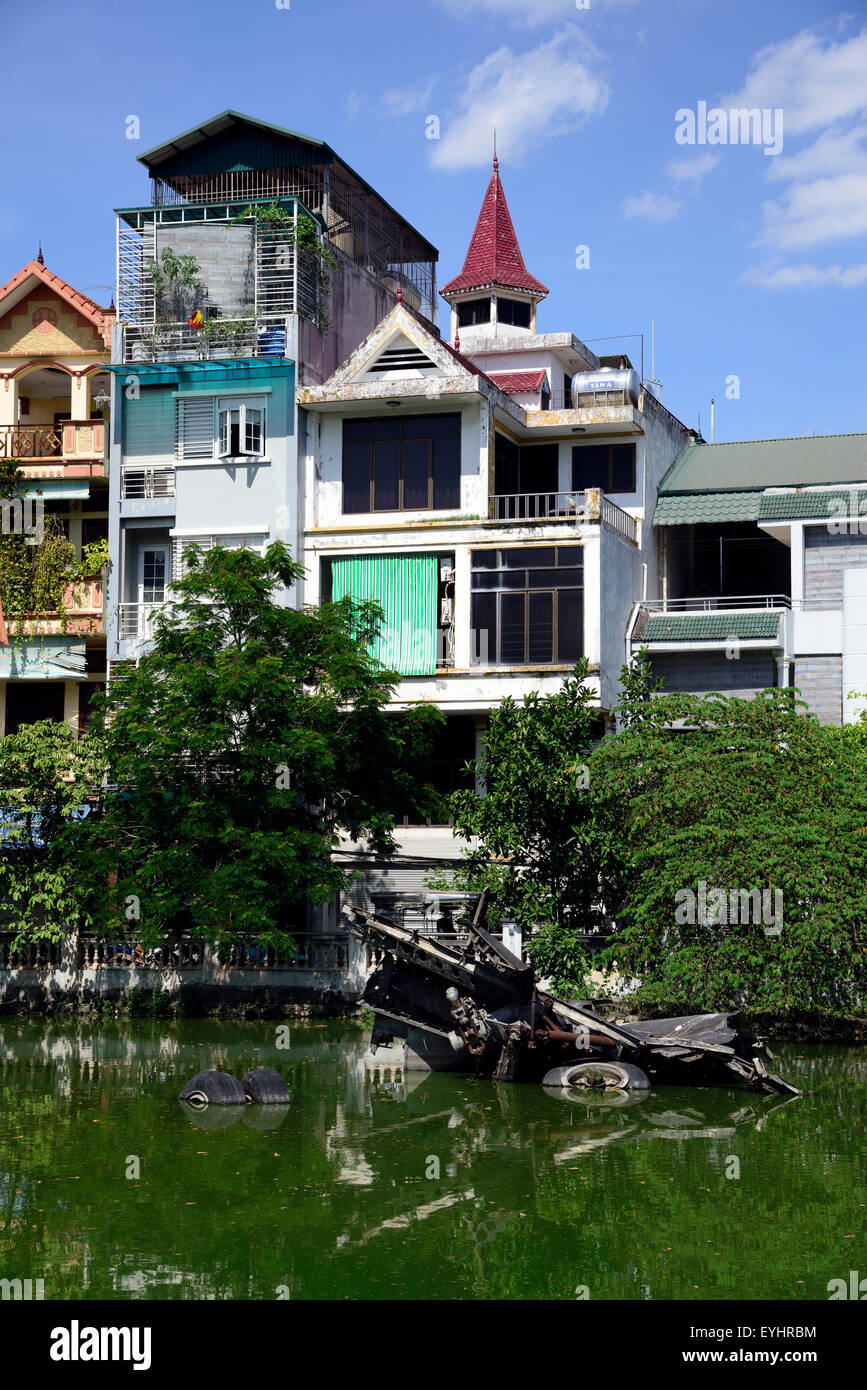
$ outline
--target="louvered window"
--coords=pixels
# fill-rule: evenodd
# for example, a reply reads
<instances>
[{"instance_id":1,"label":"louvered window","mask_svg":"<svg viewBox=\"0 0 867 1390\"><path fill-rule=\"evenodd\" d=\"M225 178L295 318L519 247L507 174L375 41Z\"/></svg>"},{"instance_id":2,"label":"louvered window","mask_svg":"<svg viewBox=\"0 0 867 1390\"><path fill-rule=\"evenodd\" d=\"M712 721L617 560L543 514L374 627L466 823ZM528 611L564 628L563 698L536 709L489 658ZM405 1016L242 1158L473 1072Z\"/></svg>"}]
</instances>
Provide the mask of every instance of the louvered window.
<instances>
[{"instance_id":1,"label":"louvered window","mask_svg":"<svg viewBox=\"0 0 867 1390\"><path fill-rule=\"evenodd\" d=\"M177 418L177 457L179 461L208 459L213 457L214 449L214 401L212 397L192 398L179 399Z\"/></svg>"}]
</instances>

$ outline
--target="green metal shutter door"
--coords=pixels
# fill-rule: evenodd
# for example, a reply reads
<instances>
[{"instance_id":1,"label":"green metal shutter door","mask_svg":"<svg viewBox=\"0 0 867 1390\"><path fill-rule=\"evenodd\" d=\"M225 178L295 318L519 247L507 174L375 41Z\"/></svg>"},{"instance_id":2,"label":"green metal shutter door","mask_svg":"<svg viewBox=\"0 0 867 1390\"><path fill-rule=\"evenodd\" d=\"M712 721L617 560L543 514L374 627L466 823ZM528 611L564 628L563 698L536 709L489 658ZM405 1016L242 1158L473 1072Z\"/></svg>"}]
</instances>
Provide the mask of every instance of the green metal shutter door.
<instances>
[{"instance_id":1,"label":"green metal shutter door","mask_svg":"<svg viewBox=\"0 0 867 1390\"><path fill-rule=\"evenodd\" d=\"M332 592L335 601L347 596L358 602L371 601L378 603L385 616L378 636L372 647L372 656L385 667L405 675L434 675L436 667L437 556L433 555L399 555L395 556L367 556L334 560L332 570Z\"/></svg>"}]
</instances>

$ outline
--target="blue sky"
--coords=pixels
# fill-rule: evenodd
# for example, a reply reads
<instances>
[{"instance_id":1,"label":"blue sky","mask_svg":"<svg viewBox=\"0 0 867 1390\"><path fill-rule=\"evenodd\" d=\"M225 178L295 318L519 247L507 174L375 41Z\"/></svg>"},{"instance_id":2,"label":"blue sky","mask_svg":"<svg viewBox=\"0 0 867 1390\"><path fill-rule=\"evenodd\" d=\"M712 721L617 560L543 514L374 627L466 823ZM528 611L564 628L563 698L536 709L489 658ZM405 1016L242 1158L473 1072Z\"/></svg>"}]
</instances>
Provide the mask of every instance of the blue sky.
<instances>
[{"instance_id":1,"label":"blue sky","mask_svg":"<svg viewBox=\"0 0 867 1390\"><path fill-rule=\"evenodd\" d=\"M655 320L656 366L667 405L686 422L707 428L710 397L716 397L717 440L867 430L867 5L859 0L843 8L817 0L386 0L366 4L335 0L184 0L144 0L120 7L44 0L37 12L20 5L1 19L7 63L0 129L0 279L8 278L44 244L47 266L107 304L114 276L114 207L146 202L149 188L137 154L228 107L325 139L440 249L439 284L459 271L489 175L492 129L496 124L501 174L528 268L552 290L539 312L539 330L572 331L604 352L626 349L638 365L641 332L650 377L650 322ZM726 110L743 107L783 111L783 150L766 156L762 144L678 144L676 112L697 111L699 102ZM140 118L140 140L126 139L130 115ZM576 269L576 247L589 247L589 268Z\"/></svg>"}]
</instances>

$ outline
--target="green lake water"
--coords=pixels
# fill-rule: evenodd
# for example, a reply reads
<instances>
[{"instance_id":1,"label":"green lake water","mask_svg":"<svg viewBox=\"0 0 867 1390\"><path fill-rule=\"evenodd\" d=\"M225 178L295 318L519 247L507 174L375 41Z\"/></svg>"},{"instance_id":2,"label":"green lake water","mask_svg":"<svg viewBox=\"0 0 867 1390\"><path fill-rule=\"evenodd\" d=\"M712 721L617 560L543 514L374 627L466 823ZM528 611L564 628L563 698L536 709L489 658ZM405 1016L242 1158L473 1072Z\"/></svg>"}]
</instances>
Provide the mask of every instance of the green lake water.
<instances>
[{"instance_id":1,"label":"green lake water","mask_svg":"<svg viewBox=\"0 0 867 1390\"><path fill-rule=\"evenodd\" d=\"M586 1289L590 1299L826 1299L828 1280L866 1271L864 1137L867 1114L867 1048L775 1046L779 1072L805 1089L804 1098L783 1102L735 1089L658 1088L641 1097L584 1097L451 1075L412 1074L403 1082L365 1062L367 1030L351 1022L288 1024L288 1041L274 1022L152 1021L77 1023L0 1018L0 1279L42 1279L45 1299L573 1299ZM194 1072L214 1066L240 1075L256 1065L274 1066L287 1078L293 1105L188 1115L175 1098Z\"/></svg>"}]
</instances>

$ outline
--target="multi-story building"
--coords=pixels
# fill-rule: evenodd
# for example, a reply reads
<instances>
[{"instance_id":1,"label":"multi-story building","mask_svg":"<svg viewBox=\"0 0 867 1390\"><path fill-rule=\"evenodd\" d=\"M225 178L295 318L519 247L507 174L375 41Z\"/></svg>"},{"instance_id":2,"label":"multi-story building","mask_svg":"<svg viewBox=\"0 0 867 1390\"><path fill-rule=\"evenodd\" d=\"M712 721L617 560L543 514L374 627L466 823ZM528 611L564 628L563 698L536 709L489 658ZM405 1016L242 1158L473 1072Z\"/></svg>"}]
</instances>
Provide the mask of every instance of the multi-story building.
<instances>
[{"instance_id":1,"label":"multi-story building","mask_svg":"<svg viewBox=\"0 0 867 1390\"><path fill-rule=\"evenodd\" d=\"M96 555L108 529L107 437L109 426L109 346L115 307L104 308L46 268L41 251L0 289L0 458L15 463L25 485L3 503L0 542L0 601L4 614L5 642L0 639L0 734L15 733L21 724L43 719L65 721L77 730L86 723L93 689L104 684L106 666L102 567L82 575L82 557Z\"/></svg>"},{"instance_id":2,"label":"multi-story building","mask_svg":"<svg viewBox=\"0 0 867 1390\"><path fill-rule=\"evenodd\" d=\"M279 538L299 554L304 501L299 475L296 386L326 378L387 311L400 280L420 316L433 320L436 250L323 142L228 111L140 156L152 182L149 203L117 211L118 305L121 321L114 339L115 427L111 448L111 548L113 556L108 644L111 663L135 657L150 634L151 617L182 568L185 542L263 547ZM300 586L288 601L301 602Z\"/></svg>"},{"instance_id":3,"label":"multi-story building","mask_svg":"<svg viewBox=\"0 0 867 1390\"><path fill-rule=\"evenodd\" d=\"M505 697L556 690L582 655L590 662L590 679L603 718L617 702L629 617L636 598L656 591L657 561L650 520L658 486L690 434L641 382L626 358L600 359L574 334L538 332L537 311L548 290L525 266L495 164L462 270L442 291L452 313L453 347L405 301L400 289L394 307L328 380L299 390L306 464L304 553L310 601L349 596L377 600L386 615L376 654L401 676L394 695L394 714L433 701L447 716L437 755L441 790L460 784L464 763L478 753L491 710ZM373 866L360 857L359 896L426 922L449 918L449 903L425 887L431 863L455 857L457 849L447 827L404 825L399 862Z\"/></svg>"},{"instance_id":4,"label":"multi-story building","mask_svg":"<svg viewBox=\"0 0 867 1390\"><path fill-rule=\"evenodd\" d=\"M797 687L808 708L824 721L838 724L856 719L866 703L867 671L867 433L712 444L691 440L661 483L653 520L660 547L659 586L653 597L636 603L629 625L630 649L648 649L654 671L670 690L750 696L767 687Z\"/></svg>"}]
</instances>

